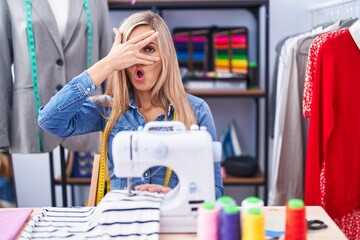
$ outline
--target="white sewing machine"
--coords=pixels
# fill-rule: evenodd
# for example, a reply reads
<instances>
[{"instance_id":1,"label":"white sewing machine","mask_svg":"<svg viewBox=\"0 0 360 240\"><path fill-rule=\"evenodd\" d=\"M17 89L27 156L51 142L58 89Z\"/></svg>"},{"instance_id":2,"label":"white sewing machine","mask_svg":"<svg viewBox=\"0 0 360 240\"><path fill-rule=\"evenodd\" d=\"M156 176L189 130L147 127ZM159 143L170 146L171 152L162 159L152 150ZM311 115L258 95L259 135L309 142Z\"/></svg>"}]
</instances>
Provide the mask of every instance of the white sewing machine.
<instances>
[{"instance_id":1,"label":"white sewing machine","mask_svg":"<svg viewBox=\"0 0 360 240\"><path fill-rule=\"evenodd\" d=\"M221 155L221 143L212 141L211 135L203 128L196 126L191 127L192 130L186 130L183 123L174 121L170 122L150 122L146 124L144 128L137 131L124 131L119 133L114 137L113 146L114 171L116 176L120 178L128 178L128 186L131 177L141 177L146 170L154 166L164 166L172 168L177 175L180 183L175 188L165 195L160 214L160 232L196 232L197 217L197 209L203 201L215 202L214 165L214 161L220 161ZM156 131L150 129L159 128L172 128L172 131Z\"/></svg>"}]
</instances>

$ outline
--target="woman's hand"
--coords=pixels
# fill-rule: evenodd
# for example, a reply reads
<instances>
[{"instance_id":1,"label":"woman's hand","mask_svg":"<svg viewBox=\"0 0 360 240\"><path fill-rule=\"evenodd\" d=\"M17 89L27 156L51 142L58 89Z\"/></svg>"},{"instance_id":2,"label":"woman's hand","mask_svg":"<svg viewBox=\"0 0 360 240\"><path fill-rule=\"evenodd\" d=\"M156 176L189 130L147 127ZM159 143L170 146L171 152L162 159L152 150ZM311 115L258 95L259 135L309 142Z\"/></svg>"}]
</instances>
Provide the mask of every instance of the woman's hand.
<instances>
[{"instance_id":1,"label":"woman's hand","mask_svg":"<svg viewBox=\"0 0 360 240\"><path fill-rule=\"evenodd\" d=\"M108 55L96 63L91 67L87 71L90 77L93 81L95 85L99 85L113 72L122 70L137 64L149 65L156 61L160 60L159 58L147 55L140 52L140 50L146 46L157 37L159 34L153 30L145 32L135 37L124 43L122 43L122 35L118 29L114 28L115 35L115 39L112 47Z\"/></svg>"},{"instance_id":2,"label":"woman's hand","mask_svg":"<svg viewBox=\"0 0 360 240\"><path fill-rule=\"evenodd\" d=\"M135 190L140 191L156 192L163 193L167 193L172 190L171 188L162 186L163 185L153 184L143 184L135 187Z\"/></svg>"},{"instance_id":3,"label":"woman's hand","mask_svg":"<svg viewBox=\"0 0 360 240\"><path fill-rule=\"evenodd\" d=\"M146 54L140 53L141 48L142 49L155 39L159 34L153 30L145 32L131 39L124 43L122 43L122 35L118 29L114 28L115 38L112 48L106 58L108 62L112 67L113 71L117 71L122 70L137 64L145 65L149 65L156 61L161 60L157 57L153 57Z\"/></svg>"}]
</instances>

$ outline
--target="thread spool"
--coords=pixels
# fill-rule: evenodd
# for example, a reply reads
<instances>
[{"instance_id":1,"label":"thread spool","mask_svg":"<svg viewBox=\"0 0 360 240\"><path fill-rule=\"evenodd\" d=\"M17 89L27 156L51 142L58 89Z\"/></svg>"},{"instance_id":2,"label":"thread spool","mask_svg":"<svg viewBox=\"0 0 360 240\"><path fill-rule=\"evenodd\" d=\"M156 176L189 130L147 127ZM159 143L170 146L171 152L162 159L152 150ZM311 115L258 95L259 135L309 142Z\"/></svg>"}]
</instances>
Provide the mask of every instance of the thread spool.
<instances>
[{"instance_id":1,"label":"thread spool","mask_svg":"<svg viewBox=\"0 0 360 240\"><path fill-rule=\"evenodd\" d=\"M265 240L264 215L262 209L258 208L251 208L246 211L246 212L242 214L242 240Z\"/></svg>"},{"instance_id":2,"label":"thread spool","mask_svg":"<svg viewBox=\"0 0 360 240\"><path fill-rule=\"evenodd\" d=\"M221 240L239 240L240 238L241 229L240 220L240 214L239 207L236 205L227 205L229 206L224 206L224 208L220 211L219 226L219 236Z\"/></svg>"},{"instance_id":3,"label":"thread spool","mask_svg":"<svg viewBox=\"0 0 360 240\"><path fill-rule=\"evenodd\" d=\"M242 211L241 209L242 213L248 212L247 211L251 208L255 208L263 210L262 209L264 205L264 201L259 198L255 196L250 196L246 198L241 202Z\"/></svg>"},{"instance_id":4,"label":"thread spool","mask_svg":"<svg viewBox=\"0 0 360 240\"><path fill-rule=\"evenodd\" d=\"M200 206L198 210L197 229L197 239L200 240L217 240L218 238L218 225L219 213L219 209L220 208L216 207L215 203L209 202L205 202L200 205Z\"/></svg>"},{"instance_id":5,"label":"thread spool","mask_svg":"<svg viewBox=\"0 0 360 240\"><path fill-rule=\"evenodd\" d=\"M290 201L289 199L286 209L286 218L285 235L285 239L290 240L306 240L307 226L305 214L305 209L303 200L299 199L291 199Z\"/></svg>"},{"instance_id":6,"label":"thread spool","mask_svg":"<svg viewBox=\"0 0 360 240\"><path fill-rule=\"evenodd\" d=\"M236 205L236 201L230 196L222 196L218 198L216 202L216 206L217 206L221 209L226 206L231 206Z\"/></svg>"}]
</instances>

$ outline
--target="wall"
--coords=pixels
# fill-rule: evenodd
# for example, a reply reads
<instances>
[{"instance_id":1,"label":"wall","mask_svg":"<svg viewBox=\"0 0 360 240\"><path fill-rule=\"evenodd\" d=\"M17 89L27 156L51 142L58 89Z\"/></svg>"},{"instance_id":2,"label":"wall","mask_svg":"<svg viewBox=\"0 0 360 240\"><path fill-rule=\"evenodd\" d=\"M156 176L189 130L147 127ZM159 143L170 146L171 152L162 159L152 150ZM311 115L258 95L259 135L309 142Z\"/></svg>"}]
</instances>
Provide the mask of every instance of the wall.
<instances>
[{"instance_id":1,"label":"wall","mask_svg":"<svg viewBox=\"0 0 360 240\"><path fill-rule=\"evenodd\" d=\"M13 159L15 174L16 187L19 207L39 207L51 205L49 166L48 154L34 154L30 155L14 154ZM315 3L321 2L321 0L270 0L270 73L272 73L275 55L275 47L278 41L284 37L311 29L311 18L308 6ZM240 13L234 10L225 11L221 13L215 13L209 10L192 12L188 10L179 14L167 12L163 15L167 21L170 28L174 27L180 23L185 26L191 25L196 26L209 24L207 20L207 14L213 15L212 21L220 25L227 26L233 26L239 23L245 23L253 30L251 17L245 10ZM242 126L253 121L250 103L233 99L209 99L207 100L214 112L219 137L228 123L229 117L240 119ZM226 193L233 195L238 201L245 195L251 194L251 189L247 188L236 188L232 187L226 189ZM81 205L86 200L88 188L84 187L76 187L77 196L75 205ZM114 27L118 26L121 19L125 17L125 14L111 12L111 22ZM54 151L55 163L55 176L60 176L60 162L58 149ZM224 106L235 106L239 111L228 110L220 115L215 113L217 108L224 108ZM251 136L252 128L248 129L241 129L240 135ZM247 142L247 147L249 152L254 152L252 141L255 139L250 138ZM57 205L61 207L61 192L60 187L57 187ZM251 52L249 57L254 58L256 53Z\"/></svg>"}]
</instances>

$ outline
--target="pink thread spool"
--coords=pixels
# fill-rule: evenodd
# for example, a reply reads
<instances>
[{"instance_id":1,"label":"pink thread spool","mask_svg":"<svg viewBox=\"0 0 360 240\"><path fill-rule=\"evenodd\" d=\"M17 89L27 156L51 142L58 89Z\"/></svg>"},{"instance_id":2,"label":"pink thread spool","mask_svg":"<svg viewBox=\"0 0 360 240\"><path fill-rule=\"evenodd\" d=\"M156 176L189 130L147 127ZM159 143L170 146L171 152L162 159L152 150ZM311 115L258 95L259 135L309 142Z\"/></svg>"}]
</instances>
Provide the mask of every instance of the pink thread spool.
<instances>
[{"instance_id":1,"label":"pink thread spool","mask_svg":"<svg viewBox=\"0 0 360 240\"><path fill-rule=\"evenodd\" d=\"M219 212L219 208L216 207L215 203L208 202L204 202L199 208L198 210L197 229L197 239L200 240L217 240L218 238L218 224Z\"/></svg>"}]
</instances>

